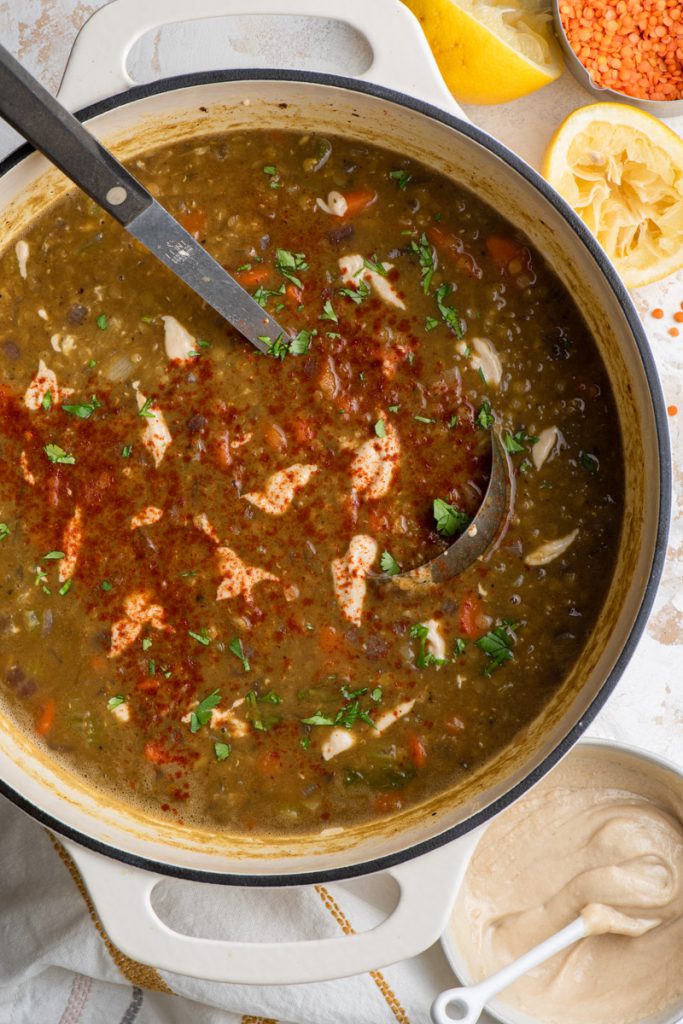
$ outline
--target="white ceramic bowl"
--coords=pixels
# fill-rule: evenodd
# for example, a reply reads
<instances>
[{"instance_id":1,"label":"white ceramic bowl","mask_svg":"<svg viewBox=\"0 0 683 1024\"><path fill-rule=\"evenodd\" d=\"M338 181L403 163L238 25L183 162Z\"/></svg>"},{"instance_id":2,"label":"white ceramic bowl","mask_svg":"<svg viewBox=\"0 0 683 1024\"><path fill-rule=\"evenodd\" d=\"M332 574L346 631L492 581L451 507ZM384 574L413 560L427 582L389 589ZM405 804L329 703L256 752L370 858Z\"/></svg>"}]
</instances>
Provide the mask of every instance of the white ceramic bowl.
<instances>
[{"instance_id":1,"label":"white ceramic bowl","mask_svg":"<svg viewBox=\"0 0 683 1024\"><path fill-rule=\"evenodd\" d=\"M610 740L598 739L586 739L579 742L567 756L571 757L589 751L597 758L611 759L617 757L622 763L633 764L641 771L650 772L669 789L683 798L683 768L653 753L645 751L637 747ZM475 984L477 979L473 977L463 954L457 944L450 922L441 938L442 948L460 983L464 985ZM482 1019L482 1024L487 1020L495 1020L505 1024L546 1024L539 1018L530 1016L505 1003L501 997L490 1002ZM676 1004L660 1012L639 1020L634 1024L683 1024L683 999ZM480 842L487 829L483 829L478 837ZM683 966L683 951L681 951L681 960ZM454 906L458 903L456 894Z\"/></svg>"}]
</instances>

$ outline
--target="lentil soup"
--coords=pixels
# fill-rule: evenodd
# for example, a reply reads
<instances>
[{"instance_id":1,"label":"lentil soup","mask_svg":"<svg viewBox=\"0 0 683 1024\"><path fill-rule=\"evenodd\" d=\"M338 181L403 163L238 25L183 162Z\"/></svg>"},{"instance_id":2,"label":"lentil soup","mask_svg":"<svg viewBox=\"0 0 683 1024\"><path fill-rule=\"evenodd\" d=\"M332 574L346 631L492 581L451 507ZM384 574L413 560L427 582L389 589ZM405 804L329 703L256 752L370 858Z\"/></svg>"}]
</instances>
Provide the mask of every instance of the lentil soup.
<instances>
[{"instance_id":1,"label":"lentil soup","mask_svg":"<svg viewBox=\"0 0 683 1024\"><path fill-rule=\"evenodd\" d=\"M0 573L0 692L16 723L97 787L175 821L244 832L311 832L383 817L453 787L504 749L554 698L588 641L610 583L621 529L624 469L617 414L605 366L570 296L525 237L477 197L410 159L343 139L255 131L203 137L143 154L129 164L146 186L291 333L261 356L82 194L71 191L0 255ZM373 576L409 569L443 551L475 515L488 482L492 428L500 432L515 469L515 511L498 546L455 580L409 593Z\"/></svg>"}]
</instances>

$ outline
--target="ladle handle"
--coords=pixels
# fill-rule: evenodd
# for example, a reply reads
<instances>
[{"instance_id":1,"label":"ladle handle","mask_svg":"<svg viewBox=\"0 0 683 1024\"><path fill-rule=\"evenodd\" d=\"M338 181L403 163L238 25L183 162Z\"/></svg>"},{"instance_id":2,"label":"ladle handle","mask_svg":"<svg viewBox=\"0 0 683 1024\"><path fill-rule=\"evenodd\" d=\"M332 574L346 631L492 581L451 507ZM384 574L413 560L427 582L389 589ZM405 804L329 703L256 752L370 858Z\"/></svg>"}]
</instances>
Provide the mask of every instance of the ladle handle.
<instances>
[{"instance_id":1,"label":"ladle handle","mask_svg":"<svg viewBox=\"0 0 683 1024\"><path fill-rule=\"evenodd\" d=\"M47 91L5 48L0 45L0 115L101 206L125 226L152 204L153 198L117 160L101 146L70 112Z\"/></svg>"},{"instance_id":2,"label":"ladle handle","mask_svg":"<svg viewBox=\"0 0 683 1024\"><path fill-rule=\"evenodd\" d=\"M459 987L444 991L435 1000L431 1009L431 1016L434 1024L453 1024L454 1020L461 1024L476 1024L486 1004L496 995L526 973L587 935L584 919L580 916L567 926L497 972L476 985ZM448 1012L449 1006L456 1015Z\"/></svg>"}]
</instances>

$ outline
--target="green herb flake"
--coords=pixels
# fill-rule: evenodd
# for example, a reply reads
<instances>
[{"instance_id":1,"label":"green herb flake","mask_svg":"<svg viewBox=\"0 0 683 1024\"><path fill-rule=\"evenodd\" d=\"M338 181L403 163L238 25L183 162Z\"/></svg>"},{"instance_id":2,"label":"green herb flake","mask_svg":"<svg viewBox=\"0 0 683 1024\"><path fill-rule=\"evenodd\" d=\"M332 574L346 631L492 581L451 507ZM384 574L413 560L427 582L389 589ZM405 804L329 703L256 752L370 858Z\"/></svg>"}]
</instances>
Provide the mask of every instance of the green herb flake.
<instances>
[{"instance_id":1,"label":"green herb flake","mask_svg":"<svg viewBox=\"0 0 683 1024\"><path fill-rule=\"evenodd\" d=\"M230 756L232 748L230 744L223 742L214 742L214 752L216 761L221 762L226 760Z\"/></svg>"},{"instance_id":2,"label":"green herb flake","mask_svg":"<svg viewBox=\"0 0 683 1024\"><path fill-rule=\"evenodd\" d=\"M101 583L101 589L105 592L110 592L113 588L113 584L107 580L102 580Z\"/></svg>"},{"instance_id":3,"label":"green herb flake","mask_svg":"<svg viewBox=\"0 0 683 1024\"><path fill-rule=\"evenodd\" d=\"M425 319L425 331L430 332L438 326L439 320L431 316L427 316Z\"/></svg>"},{"instance_id":4,"label":"green herb flake","mask_svg":"<svg viewBox=\"0 0 683 1024\"><path fill-rule=\"evenodd\" d=\"M143 652L148 651L152 647L153 643L152 639L148 637L144 637L142 641L142 648Z\"/></svg>"},{"instance_id":5,"label":"green herb flake","mask_svg":"<svg viewBox=\"0 0 683 1024\"><path fill-rule=\"evenodd\" d=\"M92 359L90 359L87 365L89 369L93 369L97 366L96 360Z\"/></svg>"},{"instance_id":6,"label":"green herb flake","mask_svg":"<svg viewBox=\"0 0 683 1024\"><path fill-rule=\"evenodd\" d=\"M484 652L488 660L484 672L485 676L490 677L492 673L507 661L514 657L513 651L516 639L514 632L518 625L513 622L506 621L474 642Z\"/></svg>"},{"instance_id":7,"label":"green herb flake","mask_svg":"<svg viewBox=\"0 0 683 1024\"><path fill-rule=\"evenodd\" d=\"M63 404L61 408L66 412L81 419L87 419L99 408L101 408L101 404L96 396L91 396L91 403L67 404Z\"/></svg>"},{"instance_id":8,"label":"green herb flake","mask_svg":"<svg viewBox=\"0 0 683 1024\"><path fill-rule=\"evenodd\" d=\"M304 749L308 749L310 746L310 737L304 735L299 741L300 746Z\"/></svg>"},{"instance_id":9,"label":"green herb flake","mask_svg":"<svg viewBox=\"0 0 683 1024\"><path fill-rule=\"evenodd\" d=\"M217 689L206 697L202 699L191 713L190 724L190 732L195 733L203 726L209 723L211 719L213 709L220 703L221 697L220 691Z\"/></svg>"},{"instance_id":10,"label":"green herb flake","mask_svg":"<svg viewBox=\"0 0 683 1024\"><path fill-rule=\"evenodd\" d=\"M459 422L459 418L457 414L453 414L450 418L447 425L448 429L453 429L458 426Z\"/></svg>"},{"instance_id":11,"label":"green herb flake","mask_svg":"<svg viewBox=\"0 0 683 1024\"><path fill-rule=\"evenodd\" d=\"M320 317L321 320L327 320L338 324L338 317L334 309L330 300L327 300L324 304L322 313Z\"/></svg>"},{"instance_id":12,"label":"green herb flake","mask_svg":"<svg viewBox=\"0 0 683 1024\"><path fill-rule=\"evenodd\" d=\"M69 578L71 579L67 579L59 589L58 593L60 596L64 596L68 593L71 588L73 584L73 579Z\"/></svg>"},{"instance_id":13,"label":"green herb flake","mask_svg":"<svg viewBox=\"0 0 683 1024\"><path fill-rule=\"evenodd\" d=\"M421 423L426 424L432 424L436 423L436 420L432 418L426 417L419 415L413 415L413 419Z\"/></svg>"},{"instance_id":14,"label":"green herb flake","mask_svg":"<svg viewBox=\"0 0 683 1024\"><path fill-rule=\"evenodd\" d=\"M42 556L42 560L62 560L65 556L64 552L53 550Z\"/></svg>"},{"instance_id":15,"label":"green herb flake","mask_svg":"<svg viewBox=\"0 0 683 1024\"><path fill-rule=\"evenodd\" d=\"M250 672L250 664L244 652L242 641L239 637L235 637L230 642L228 646L229 651L242 663L245 672Z\"/></svg>"},{"instance_id":16,"label":"green herb flake","mask_svg":"<svg viewBox=\"0 0 683 1024\"><path fill-rule=\"evenodd\" d=\"M297 274L308 269L308 265L305 254L301 253L296 253L282 249L277 249L275 256L275 265L277 270L288 280L298 288L303 288L303 284Z\"/></svg>"},{"instance_id":17,"label":"green herb flake","mask_svg":"<svg viewBox=\"0 0 683 1024\"><path fill-rule=\"evenodd\" d=\"M396 404L398 405L389 405L387 410L393 413L398 413L400 409L400 404Z\"/></svg>"},{"instance_id":18,"label":"green herb flake","mask_svg":"<svg viewBox=\"0 0 683 1024\"><path fill-rule=\"evenodd\" d=\"M126 459L130 458L132 451L132 445L125 445L121 451L121 457Z\"/></svg>"},{"instance_id":19,"label":"green herb flake","mask_svg":"<svg viewBox=\"0 0 683 1024\"><path fill-rule=\"evenodd\" d=\"M509 432L505 433L503 440L505 448L510 454L514 454L527 451L527 445L532 446L538 441L538 437L527 435L524 431L520 430L513 435Z\"/></svg>"},{"instance_id":20,"label":"green herb flake","mask_svg":"<svg viewBox=\"0 0 683 1024\"><path fill-rule=\"evenodd\" d=\"M156 663L154 659L148 659L148 672L149 676L154 676L156 673Z\"/></svg>"},{"instance_id":21,"label":"green herb flake","mask_svg":"<svg viewBox=\"0 0 683 1024\"><path fill-rule=\"evenodd\" d=\"M383 572L390 576L397 575L400 571L400 566L389 551L384 551L381 556L380 561L380 565Z\"/></svg>"},{"instance_id":22,"label":"green herb flake","mask_svg":"<svg viewBox=\"0 0 683 1024\"><path fill-rule=\"evenodd\" d=\"M489 430L491 429L495 421L495 416L488 400L484 400L479 410L476 418L476 422L482 429Z\"/></svg>"},{"instance_id":23,"label":"green herb flake","mask_svg":"<svg viewBox=\"0 0 683 1024\"><path fill-rule=\"evenodd\" d=\"M417 654L415 660L416 668L423 669L431 665L440 666L447 663L447 659L438 658L426 650L426 644L429 633L429 628L420 622L411 626L409 633L410 639L416 639L419 641Z\"/></svg>"},{"instance_id":24,"label":"green herb flake","mask_svg":"<svg viewBox=\"0 0 683 1024\"><path fill-rule=\"evenodd\" d=\"M50 443L44 446L43 450L50 461L55 464L74 465L76 460L74 456L68 453L58 445L53 443Z\"/></svg>"},{"instance_id":25,"label":"green herb flake","mask_svg":"<svg viewBox=\"0 0 683 1024\"><path fill-rule=\"evenodd\" d=\"M273 165L265 165L262 172L268 176L274 176L278 174L276 167Z\"/></svg>"},{"instance_id":26,"label":"green herb flake","mask_svg":"<svg viewBox=\"0 0 683 1024\"><path fill-rule=\"evenodd\" d=\"M151 411L151 407L154 401L154 397L150 397L145 400L143 405L138 411L138 416L144 418L155 418L155 414Z\"/></svg>"},{"instance_id":27,"label":"green herb flake","mask_svg":"<svg viewBox=\"0 0 683 1024\"><path fill-rule=\"evenodd\" d=\"M291 341L289 346L289 350L292 355L302 355L307 353L310 347L313 336L317 333L315 330L309 331L302 329L295 336Z\"/></svg>"},{"instance_id":28,"label":"green herb flake","mask_svg":"<svg viewBox=\"0 0 683 1024\"><path fill-rule=\"evenodd\" d=\"M436 522L437 532L442 536L447 537L451 537L468 526L470 522L470 517L465 513L456 507L442 499L438 498L433 501L433 515Z\"/></svg>"},{"instance_id":29,"label":"green herb flake","mask_svg":"<svg viewBox=\"0 0 683 1024\"><path fill-rule=\"evenodd\" d=\"M188 629L188 635L201 645L208 646L211 642L211 638L205 628L202 628L199 633Z\"/></svg>"},{"instance_id":30,"label":"green herb flake","mask_svg":"<svg viewBox=\"0 0 683 1024\"><path fill-rule=\"evenodd\" d=\"M425 234L423 232L418 241L412 239L409 245L410 252L417 256L421 272L421 278L423 293L428 295L433 275L436 269L436 265L434 257L434 251ZM430 330L439 323L434 318L428 317L426 321L432 321L432 326L425 329Z\"/></svg>"},{"instance_id":31,"label":"green herb flake","mask_svg":"<svg viewBox=\"0 0 683 1024\"><path fill-rule=\"evenodd\" d=\"M460 340L463 336L463 332L460 317L458 311L453 307L447 305L446 301L453 291L453 286L446 282L439 286L434 294L438 310L445 324L455 335Z\"/></svg>"},{"instance_id":32,"label":"green herb flake","mask_svg":"<svg viewBox=\"0 0 683 1024\"><path fill-rule=\"evenodd\" d=\"M43 397L41 404L43 410L48 411L50 410L53 404L52 396L50 391L47 391Z\"/></svg>"},{"instance_id":33,"label":"green herb flake","mask_svg":"<svg viewBox=\"0 0 683 1024\"><path fill-rule=\"evenodd\" d=\"M376 703L381 702L383 695L383 691L381 686L377 686L370 692L370 696L372 700Z\"/></svg>"},{"instance_id":34,"label":"green herb flake","mask_svg":"<svg viewBox=\"0 0 683 1024\"><path fill-rule=\"evenodd\" d=\"M456 638L454 645L454 654L458 656L464 654L466 647L466 643L464 639L460 638Z\"/></svg>"},{"instance_id":35,"label":"green herb flake","mask_svg":"<svg viewBox=\"0 0 683 1024\"><path fill-rule=\"evenodd\" d=\"M412 180L412 176L406 170L400 169L396 169L389 172L389 177L396 182L397 186L402 190L406 190L408 183Z\"/></svg>"},{"instance_id":36,"label":"green herb flake","mask_svg":"<svg viewBox=\"0 0 683 1024\"><path fill-rule=\"evenodd\" d=\"M112 711L118 707L125 702L125 698L122 694L110 697L107 703L107 710Z\"/></svg>"},{"instance_id":37,"label":"green herb flake","mask_svg":"<svg viewBox=\"0 0 683 1024\"><path fill-rule=\"evenodd\" d=\"M532 462L527 458L525 458L520 465L519 469L521 473L526 474L531 471L532 467Z\"/></svg>"},{"instance_id":38,"label":"green herb flake","mask_svg":"<svg viewBox=\"0 0 683 1024\"><path fill-rule=\"evenodd\" d=\"M355 288L343 288L339 289L338 294L348 298L356 304L359 304L370 295L370 287L363 281L358 281L358 282Z\"/></svg>"},{"instance_id":39,"label":"green herb flake","mask_svg":"<svg viewBox=\"0 0 683 1024\"><path fill-rule=\"evenodd\" d=\"M599 459L592 453L581 450L579 453L578 460L583 469L593 475L597 474L599 467Z\"/></svg>"},{"instance_id":40,"label":"green herb flake","mask_svg":"<svg viewBox=\"0 0 683 1024\"><path fill-rule=\"evenodd\" d=\"M372 258L363 260L363 267L383 277L387 277L388 272L382 261L377 260L377 259L374 255Z\"/></svg>"},{"instance_id":41,"label":"green herb flake","mask_svg":"<svg viewBox=\"0 0 683 1024\"><path fill-rule=\"evenodd\" d=\"M386 438L386 432L385 423L382 417L375 422L374 427L374 432L378 438Z\"/></svg>"},{"instance_id":42,"label":"green herb flake","mask_svg":"<svg viewBox=\"0 0 683 1024\"><path fill-rule=\"evenodd\" d=\"M99 329L105 331L108 327L108 320L106 314L100 314L96 320L96 324Z\"/></svg>"},{"instance_id":43,"label":"green herb flake","mask_svg":"<svg viewBox=\"0 0 683 1024\"><path fill-rule=\"evenodd\" d=\"M0 542L6 539L10 536L11 532L9 527L7 523L0 522Z\"/></svg>"}]
</instances>

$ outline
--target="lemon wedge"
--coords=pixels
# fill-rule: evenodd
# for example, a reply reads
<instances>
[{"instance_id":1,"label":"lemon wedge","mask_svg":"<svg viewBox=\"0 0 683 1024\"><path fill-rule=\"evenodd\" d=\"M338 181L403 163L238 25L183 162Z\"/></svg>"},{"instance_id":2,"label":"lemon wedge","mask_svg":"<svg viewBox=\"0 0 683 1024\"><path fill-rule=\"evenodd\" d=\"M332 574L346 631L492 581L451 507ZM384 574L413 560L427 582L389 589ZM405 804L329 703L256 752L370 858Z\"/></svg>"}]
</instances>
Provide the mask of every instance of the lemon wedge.
<instances>
[{"instance_id":1,"label":"lemon wedge","mask_svg":"<svg viewBox=\"0 0 683 1024\"><path fill-rule=\"evenodd\" d=\"M575 110L563 123L551 141L544 158L542 173L586 223L618 270L628 288L640 287L664 277L683 266L683 139L656 118L636 108L618 103L598 103Z\"/></svg>"},{"instance_id":2,"label":"lemon wedge","mask_svg":"<svg viewBox=\"0 0 683 1024\"><path fill-rule=\"evenodd\" d=\"M446 83L456 99L466 103L487 104L506 102L528 94L558 78L563 69L561 52L553 34L551 14L544 0L403 0L421 24Z\"/></svg>"}]
</instances>

